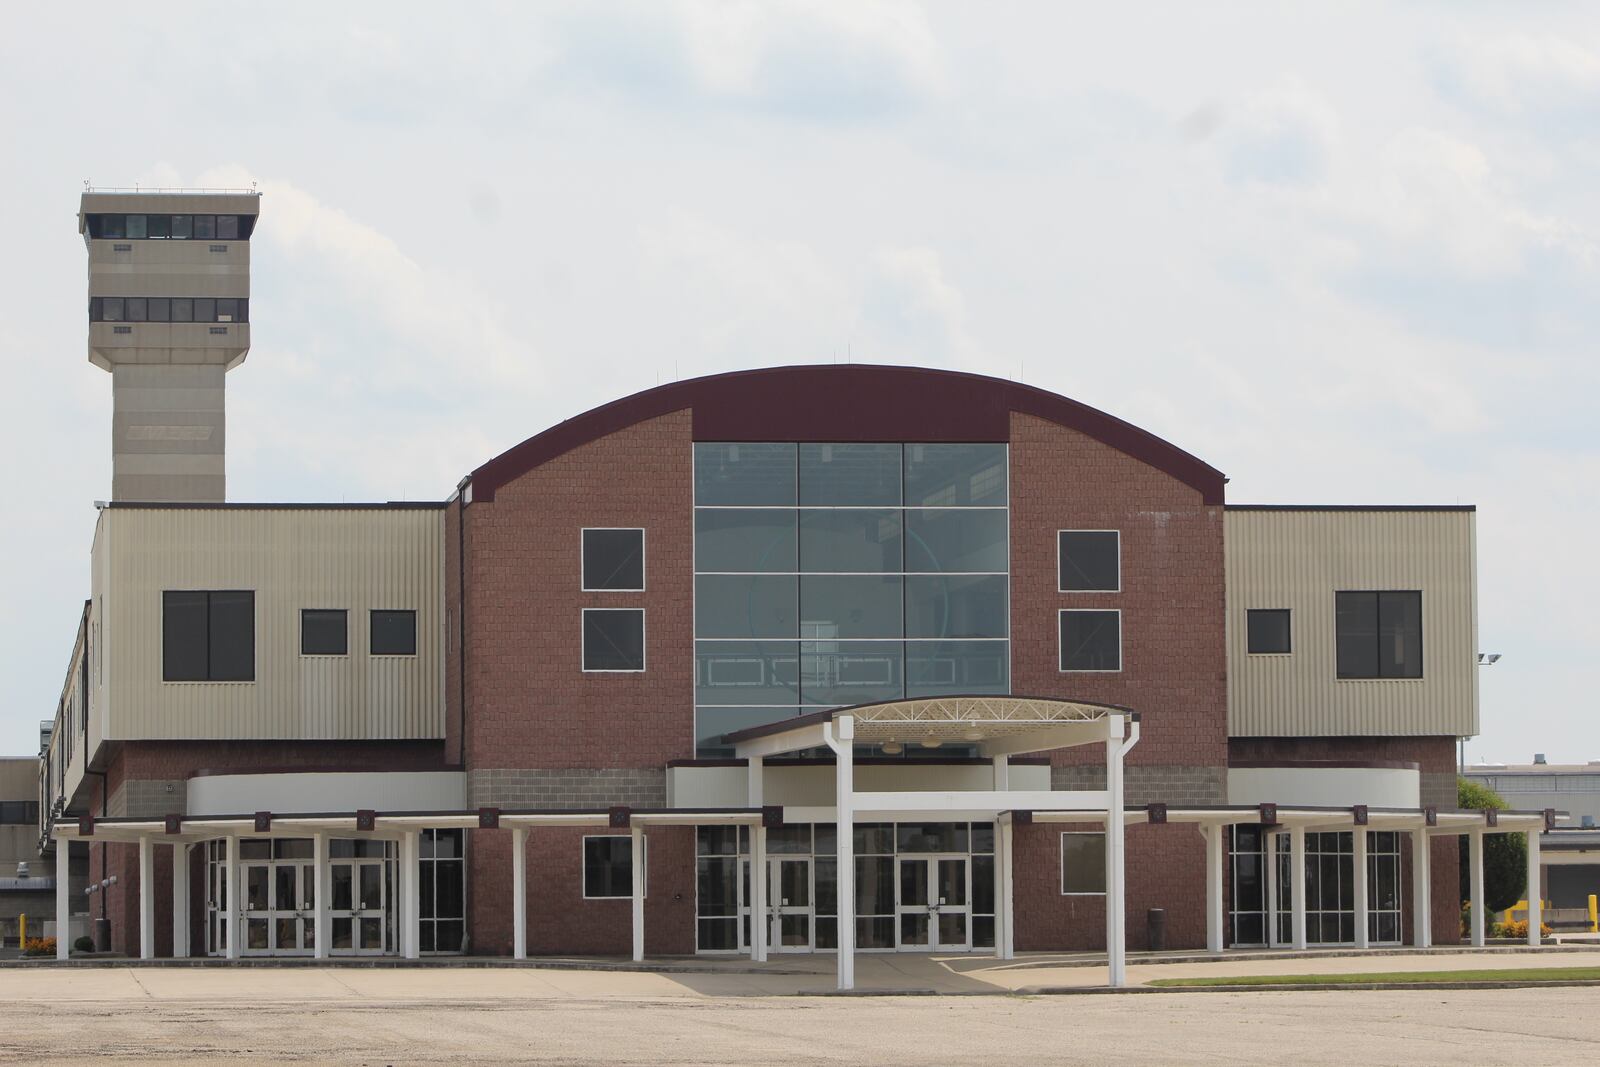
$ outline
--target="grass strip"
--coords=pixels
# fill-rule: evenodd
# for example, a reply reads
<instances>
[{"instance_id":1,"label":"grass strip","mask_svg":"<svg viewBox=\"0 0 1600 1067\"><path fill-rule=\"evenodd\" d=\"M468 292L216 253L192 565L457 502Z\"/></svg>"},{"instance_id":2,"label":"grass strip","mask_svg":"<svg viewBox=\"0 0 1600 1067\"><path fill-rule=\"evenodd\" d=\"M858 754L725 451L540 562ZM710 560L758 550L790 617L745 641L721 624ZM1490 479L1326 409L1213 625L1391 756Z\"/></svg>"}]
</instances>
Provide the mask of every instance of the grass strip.
<instances>
[{"instance_id":1,"label":"grass strip","mask_svg":"<svg viewBox=\"0 0 1600 1067\"><path fill-rule=\"evenodd\" d=\"M1338 985L1349 984L1406 984L1425 985L1437 983L1484 982L1527 982L1589 980L1600 981L1600 967L1553 967L1541 968L1467 969L1469 970L1359 973L1260 975L1227 977L1215 976L1150 980L1148 985L1162 987Z\"/></svg>"}]
</instances>

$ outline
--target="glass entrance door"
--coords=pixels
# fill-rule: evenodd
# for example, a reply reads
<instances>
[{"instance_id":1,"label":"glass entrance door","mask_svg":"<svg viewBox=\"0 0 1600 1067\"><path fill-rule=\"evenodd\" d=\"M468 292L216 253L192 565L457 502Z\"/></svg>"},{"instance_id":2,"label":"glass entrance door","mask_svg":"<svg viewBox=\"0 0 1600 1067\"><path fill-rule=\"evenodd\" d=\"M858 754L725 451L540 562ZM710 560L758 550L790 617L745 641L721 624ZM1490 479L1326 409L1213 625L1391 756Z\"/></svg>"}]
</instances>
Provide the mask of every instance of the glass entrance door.
<instances>
[{"instance_id":1,"label":"glass entrance door","mask_svg":"<svg viewBox=\"0 0 1600 1067\"><path fill-rule=\"evenodd\" d=\"M943 949L965 951L971 948L971 911L968 881L968 857L915 856L898 858L898 947L904 950L923 951Z\"/></svg>"},{"instance_id":2,"label":"glass entrance door","mask_svg":"<svg viewBox=\"0 0 1600 1067\"><path fill-rule=\"evenodd\" d=\"M241 953L245 955L289 955L310 953L314 948L314 930L312 894L313 865L282 861L241 863L241 875L245 891L244 936Z\"/></svg>"},{"instance_id":3,"label":"glass entrance door","mask_svg":"<svg viewBox=\"0 0 1600 1067\"><path fill-rule=\"evenodd\" d=\"M331 934L330 953L375 956L384 952L386 943L387 890L384 859L379 858L334 859L329 864L332 884L330 916Z\"/></svg>"}]
</instances>

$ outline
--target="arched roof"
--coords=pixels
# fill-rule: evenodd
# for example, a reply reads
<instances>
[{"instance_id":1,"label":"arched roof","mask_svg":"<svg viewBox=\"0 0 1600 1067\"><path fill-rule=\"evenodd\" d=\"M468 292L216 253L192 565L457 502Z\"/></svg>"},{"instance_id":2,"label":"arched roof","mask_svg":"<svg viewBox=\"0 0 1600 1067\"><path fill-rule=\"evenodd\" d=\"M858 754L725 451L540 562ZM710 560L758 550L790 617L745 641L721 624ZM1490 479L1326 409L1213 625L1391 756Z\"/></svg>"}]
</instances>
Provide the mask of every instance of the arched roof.
<instances>
[{"instance_id":1,"label":"arched roof","mask_svg":"<svg viewBox=\"0 0 1600 1067\"><path fill-rule=\"evenodd\" d=\"M711 375L649 389L587 411L531 437L477 468L472 475L473 499L490 502L499 487L573 449L643 421L679 410L691 409L695 441L932 442L1004 442L1010 439L1010 415L1015 412L1039 417L1087 435L1198 490L1205 504L1223 504L1223 473L1163 439L1095 408L1032 386L972 373L911 367L851 364L787 366Z\"/></svg>"}]
</instances>

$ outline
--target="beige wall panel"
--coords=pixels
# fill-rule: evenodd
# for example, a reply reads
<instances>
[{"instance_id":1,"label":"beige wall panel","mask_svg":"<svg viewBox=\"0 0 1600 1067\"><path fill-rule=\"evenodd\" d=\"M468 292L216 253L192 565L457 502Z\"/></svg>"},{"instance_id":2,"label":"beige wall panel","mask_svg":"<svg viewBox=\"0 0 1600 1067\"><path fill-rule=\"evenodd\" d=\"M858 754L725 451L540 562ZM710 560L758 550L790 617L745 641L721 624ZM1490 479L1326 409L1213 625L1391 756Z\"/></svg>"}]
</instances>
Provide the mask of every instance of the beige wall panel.
<instances>
[{"instance_id":1,"label":"beige wall panel","mask_svg":"<svg viewBox=\"0 0 1600 1067\"><path fill-rule=\"evenodd\" d=\"M1225 517L1230 736L1471 736L1478 732L1474 514L1465 510L1229 510ZM1335 591L1413 589L1423 592L1423 679L1414 680L1338 680L1335 674ZM1288 656L1246 654L1246 610L1253 608L1288 608L1291 612L1291 652Z\"/></svg>"},{"instance_id":2,"label":"beige wall panel","mask_svg":"<svg viewBox=\"0 0 1600 1067\"><path fill-rule=\"evenodd\" d=\"M260 194L251 192L227 193L149 193L143 194L87 192L81 195L80 210L86 214L259 214L261 202Z\"/></svg>"},{"instance_id":3,"label":"beige wall panel","mask_svg":"<svg viewBox=\"0 0 1600 1067\"><path fill-rule=\"evenodd\" d=\"M424 739L442 737L442 510L389 510L189 508L162 509L114 508L102 513L102 534L107 560L109 653L115 665L106 738ZM161 592L171 589L250 589L256 593L256 680L248 683L163 682ZM349 614L349 656L301 657L299 612L304 608L344 608ZM417 656L370 657L368 612L375 607L417 610Z\"/></svg>"}]
</instances>

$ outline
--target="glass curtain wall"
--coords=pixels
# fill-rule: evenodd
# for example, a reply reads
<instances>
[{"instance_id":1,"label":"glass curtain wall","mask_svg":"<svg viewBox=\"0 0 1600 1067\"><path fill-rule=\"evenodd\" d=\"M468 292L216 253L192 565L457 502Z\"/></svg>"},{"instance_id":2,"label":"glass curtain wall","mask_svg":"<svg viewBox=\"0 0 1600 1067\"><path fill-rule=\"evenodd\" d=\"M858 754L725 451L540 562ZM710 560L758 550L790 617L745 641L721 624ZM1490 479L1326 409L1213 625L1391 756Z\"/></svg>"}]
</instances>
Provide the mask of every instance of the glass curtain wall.
<instances>
[{"instance_id":1,"label":"glass curtain wall","mask_svg":"<svg viewBox=\"0 0 1600 1067\"><path fill-rule=\"evenodd\" d=\"M1276 921L1276 944L1292 943L1291 856L1288 834L1278 834L1276 852L1276 907L1270 907L1265 874L1265 836L1257 826L1233 827L1232 873L1233 889L1231 916L1232 945L1265 945L1268 931ZM1353 832L1325 832L1306 835L1307 943L1327 945L1355 943ZM1372 944L1392 944L1401 941L1400 835L1394 832L1368 831L1368 936Z\"/></svg>"},{"instance_id":2,"label":"glass curtain wall","mask_svg":"<svg viewBox=\"0 0 1600 1067\"><path fill-rule=\"evenodd\" d=\"M717 740L724 733L826 708L907 697L1009 693L1008 589L1009 553L1007 450L1005 444L930 444L696 443L695 448L695 601L697 754L704 758L731 755Z\"/></svg>"}]
</instances>

